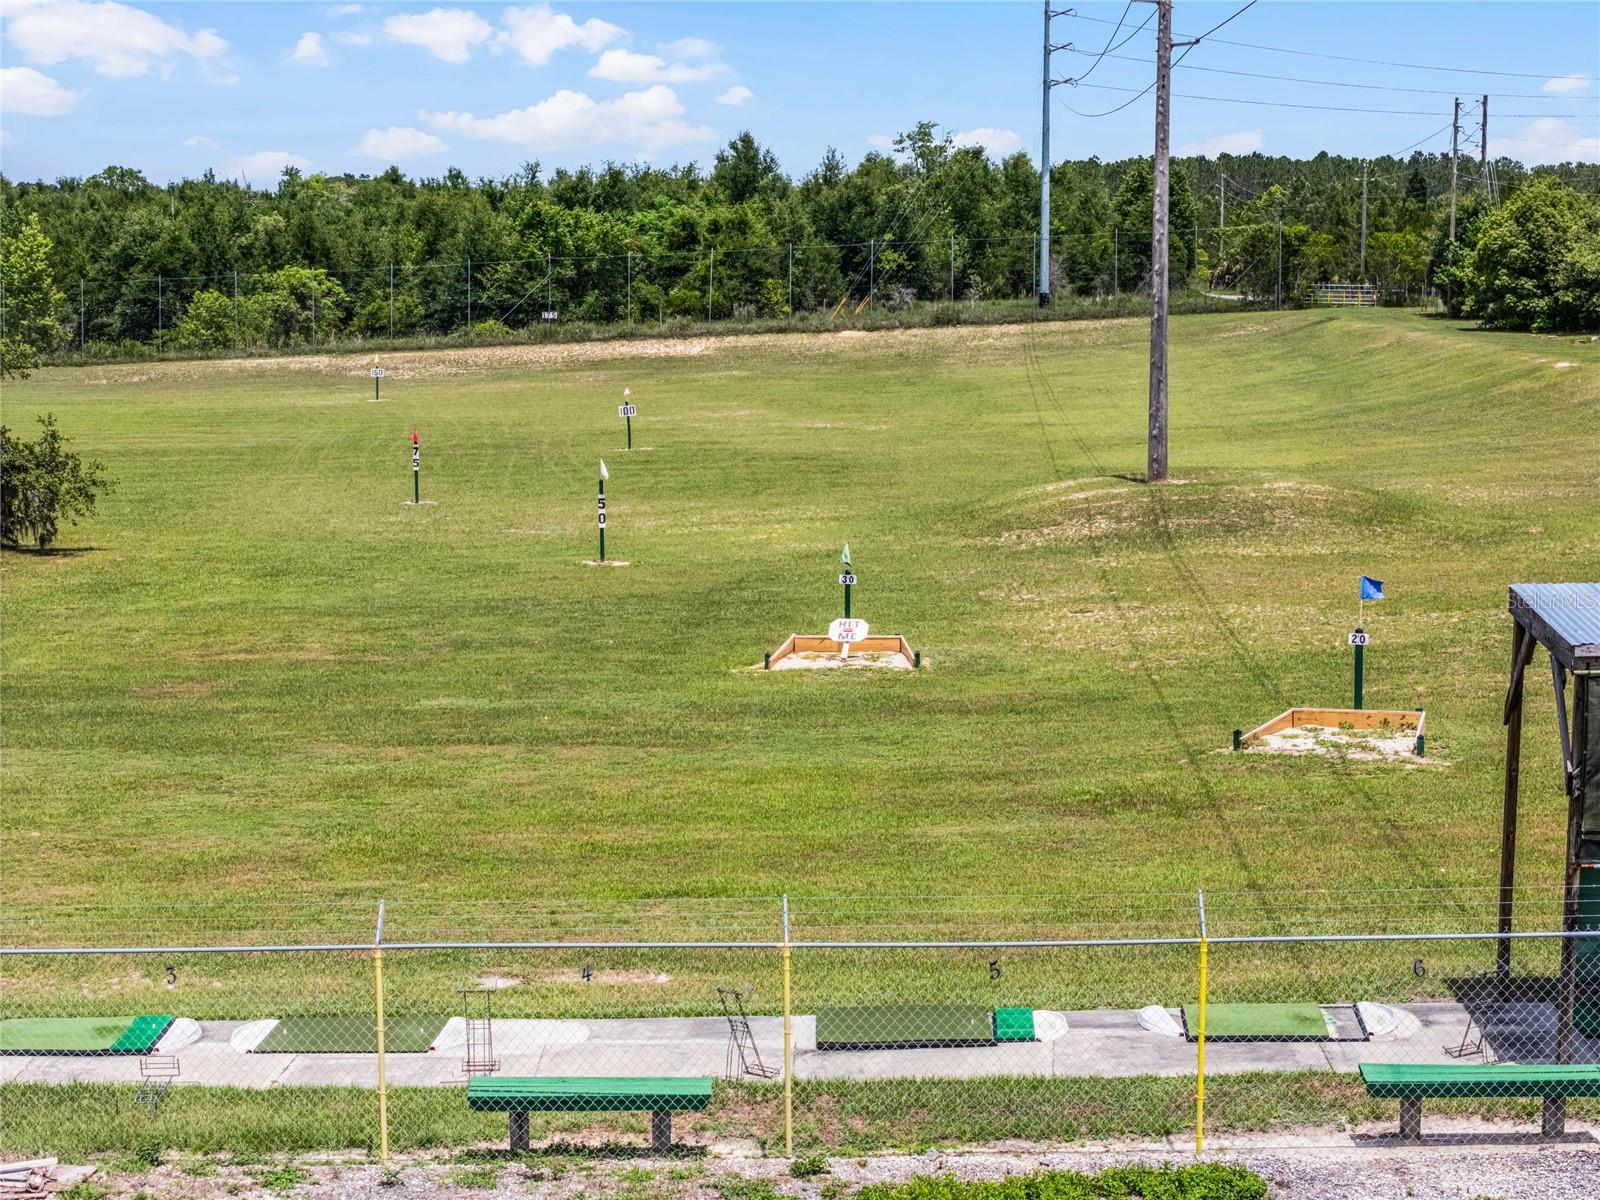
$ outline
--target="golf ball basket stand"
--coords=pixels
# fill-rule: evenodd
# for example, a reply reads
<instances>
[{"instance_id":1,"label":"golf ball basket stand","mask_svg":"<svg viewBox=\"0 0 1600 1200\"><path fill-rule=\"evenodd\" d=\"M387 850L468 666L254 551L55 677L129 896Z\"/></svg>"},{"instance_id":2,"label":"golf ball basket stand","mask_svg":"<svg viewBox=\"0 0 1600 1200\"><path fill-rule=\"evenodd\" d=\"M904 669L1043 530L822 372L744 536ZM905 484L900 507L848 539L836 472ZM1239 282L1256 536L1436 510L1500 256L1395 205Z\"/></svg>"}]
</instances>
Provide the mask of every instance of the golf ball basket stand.
<instances>
[{"instance_id":1,"label":"golf ball basket stand","mask_svg":"<svg viewBox=\"0 0 1600 1200\"><path fill-rule=\"evenodd\" d=\"M1424 710L1406 710L1294 707L1247 732L1234 730L1233 750L1252 749L1270 735L1304 727L1315 727L1335 730L1344 729L1361 731L1391 729L1398 735L1414 736L1413 752L1418 759L1425 756L1425 726L1426 714Z\"/></svg>"},{"instance_id":2,"label":"golf ball basket stand","mask_svg":"<svg viewBox=\"0 0 1600 1200\"><path fill-rule=\"evenodd\" d=\"M843 643L825 634L815 635L791 634L776 650L764 656L763 669L772 670L784 659L797 654L828 655L839 665L849 665L850 659L872 654L899 654L915 669L922 667L922 651L913 649L905 637L899 634L871 634L854 642Z\"/></svg>"}]
</instances>

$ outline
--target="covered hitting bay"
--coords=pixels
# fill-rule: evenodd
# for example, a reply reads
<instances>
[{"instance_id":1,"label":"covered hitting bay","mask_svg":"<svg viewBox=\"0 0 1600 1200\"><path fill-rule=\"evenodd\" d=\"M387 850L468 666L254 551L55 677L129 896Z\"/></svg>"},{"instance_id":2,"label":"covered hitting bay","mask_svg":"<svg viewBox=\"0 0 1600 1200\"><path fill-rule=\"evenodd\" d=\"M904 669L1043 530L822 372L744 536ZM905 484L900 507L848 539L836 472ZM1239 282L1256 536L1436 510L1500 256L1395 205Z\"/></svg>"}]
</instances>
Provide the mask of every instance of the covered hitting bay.
<instances>
[{"instance_id":1,"label":"covered hitting bay","mask_svg":"<svg viewBox=\"0 0 1600 1200\"><path fill-rule=\"evenodd\" d=\"M1567 835L1562 877L1563 931L1574 935L1562 939L1556 1010L1555 1062L1574 1062L1575 1036L1600 1037L1600 583L1512 584L1508 607L1513 621L1509 685L1502 715L1507 732L1496 965L1497 978L1510 980L1513 948L1515 864L1524 686L1536 649L1543 646L1549 658L1567 809ZM1554 1097L1545 1101L1545 1133L1559 1132L1564 1118L1564 1100Z\"/></svg>"}]
</instances>

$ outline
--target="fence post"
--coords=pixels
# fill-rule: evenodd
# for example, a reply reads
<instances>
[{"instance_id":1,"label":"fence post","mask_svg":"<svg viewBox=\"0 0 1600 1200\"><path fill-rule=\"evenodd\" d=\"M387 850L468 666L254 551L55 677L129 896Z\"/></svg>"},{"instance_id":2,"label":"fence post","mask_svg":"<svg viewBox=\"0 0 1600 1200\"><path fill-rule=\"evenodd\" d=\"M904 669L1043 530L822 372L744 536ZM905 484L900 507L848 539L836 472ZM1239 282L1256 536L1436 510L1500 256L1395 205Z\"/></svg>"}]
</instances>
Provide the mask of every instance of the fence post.
<instances>
[{"instance_id":1,"label":"fence post","mask_svg":"<svg viewBox=\"0 0 1600 1200\"><path fill-rule=\"evenodd\" d=\"M785 893L782 898L783 942L781 955L782 965L783 1032L784 1118L785 1140L785 1156L793 1158L793 1060L791 976L790 918L788 897Z\"/></svg>"},{"instance_id":2,"label":"fence post","mask_svg":"<svg viewBox=\"0 0 1600 1200\"><path fill-rule=\"evenodd\" d=\"M715 247L712 246L710 252L708 279L707 310L707 319L709 323L712 319L712 310L714 287Z\"/></svg>"},{"instance_id":3,"label":"fence post","mask_svg":"<svg viewBox=\"0 0 1600 1200\"><path fill-rule=\"evenodd\" d=\"M793 264L794 250L792 240L788 245L787 292L787 301L791 316L793 313Z\"/></svg>"},{"instance_id":4,"label":"fence post","mask_svg":"<svg viewBox=\"0 0 1600 1200\"><path fill-rule=\"evenodd\" d=\"M1203 895L1203 891L1197 891L1200 938L1198 943L1199 959L1199 980L1197 1048L1196 1129L1195 1153L1197 1158L1203 1154L1204 1134L1205 1060L1208 977L1208 942Z\"/></svg>"},{"instance_id":5,"label":"fence post","mask_svg":"<svg viewBox=\"0 0 1600 1200\"><path fill-rule=\"evenodd\" d=\"M162 315L163 293L163 287L162 276L158 273L157 279L158 287L157 306L158 326L157 330L158 340L158 352L163 349L163 319Z\"/></svg>"},{"instance_id":6,"label":"fence post","mask_svg":"<svg viewBox=\"0 0 1600 1200\"><path fill-rule=\"evenodd\" d=\"M953 235L949 239L949 284L950 300L953 304L955 300L955 249Z\"/></svg>"},{"instance_id":7,"label":"fence post","mask_svg":"<svg viewBox=\"0 0 1600 1200\"><path fill-rule=\"evenodd\" d=\"M238 285L238 273L235 268L232 273L233 295L233 340L235 350L239 347L240 338L239 333L239 308Z\"/></svg>"},{"instance_id":8,"label":"fence post","mask_svg":"<svg viewBox=\"0 0 1600 1200\"><path fill-rule=\"evenodd\" d=\"M315 276L313 267L311 278L311 340L315 345L317 336L316 330L317 318L317 289Z\"/></svg>"},{"instance_id":9,"label":"fence post","mask_svg":"<svg viewBox=\"0 0 1600 1200\"><path fill-rule=\"evenodd\" d=\"M385 1012L382 965L383 961L382 942L384 914L384 902L380 900L375 934L373 954L375 985L377 1074L379 1125L379 1142L380 1164L388 1164L388 1126L385 1045Z\"/></svg>"},{"instance_id":10,"label":"fence post","mask_svg":"<svg viewBox=\"0 0 1600 1200\"><path fill-rule=\"evenodd\" d=\"M388 265L389 284L388 293L388 335L391 341L394 336L394 265L391 260Z\"/></svg>"},{"instance_id":11,"label":"fence post","mask_svg":"<svg viewBox=\"0 0 1600 1200\"><path fill-rule=\"evenodd\" d=\"M80 354L84 353L86 340L85 331L86 327L84 289L84 279L80 274Z\"/></svg>"},{"instance_id":12,"label":"fence post","mask_svg":"<svg viewBox=\"0 0 1600 1200\"><path fill-rule=\"evenodd\" d=\"M472 324L472 279L471 260L469 256L466 261L466 307L468 332L470 333Z\"/></svg>"},{"instance_id":13,"label":"fence post","mask_svg":"<svg viewBox=\"0 0 1600 1200\"><path fill-rule=\"evenodd\" d=\"M629 324L633 324L633 316L631 300L631 284L632 274L631 265L632 253L630 249L627 253L627 319Z\"/></svg>"}]
</instances>

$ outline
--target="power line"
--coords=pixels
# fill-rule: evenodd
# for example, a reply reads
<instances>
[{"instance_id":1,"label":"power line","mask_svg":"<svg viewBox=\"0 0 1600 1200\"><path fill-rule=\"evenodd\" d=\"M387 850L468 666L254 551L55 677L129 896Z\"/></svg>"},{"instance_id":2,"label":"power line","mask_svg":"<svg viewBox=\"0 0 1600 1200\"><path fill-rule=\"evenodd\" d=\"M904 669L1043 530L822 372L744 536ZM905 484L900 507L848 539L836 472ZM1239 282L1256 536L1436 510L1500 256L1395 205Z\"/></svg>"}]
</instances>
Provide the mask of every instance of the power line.
<instances>
[{"instance_id":1,"label":"power line","mask_svg":"<svg viewBox=\"0 0 1600 1200\"><path fill-rule=\"evenodd\" d=\"M1430 95L1456 95L1456 89L1431 89L1308 78L1203 66L1196 64L1185 68L1193 71L1312 85L1367 90L1377 90ZM1535 99L1560 102L1594 102L1594 98L1586 96L1554 96L1541 93L1489 93L1490 97L1496 99ZM1098 57L1108 57L1127 62L1148 63L1152 60L1136 56L1103 53ZM1093 52L1066 47L1072 53L1087 56Z\"/></svg>"},{"instance_id":2,"label":"power line","mask_svg":"<svg viewBox=\"0 0 1600 1200\"><path fill-rule=\"evenodd\" d=\"M1414 70L1426 70L1475 75L1489 75L1514 78L1548 79L1565 73L1561 72L1534 73L1440 66L1372 59L1220 39L1214 39L1219 44L1270 52ZM1111 25L1110 20L1082 15L1079 19ZM1220 24L1212 29L1221 28Z\"/></svg>"},{"instance_id":3,"label":"power line","mask_svg":"<svg viewBox=\"0 0 1600 1200\"><path fill-rule=\"evenodd\" d=\"M1120 43L1113 44L1135 0L1128 0L1127 5L1103 48L1082 75L1068 82L1075 84L1088 77L1106 56L1118 57L1111 53L1144 30L1155 15L1154 9L1142 24ZM1062 48L1078 53L1088 55L1087 51L1079 51L1069 45Z\"/></svg>"},{"instance_id":4,"label":"power line","mask_svg":"<svg viewBox=\"0 0 1600 1200\"><path fill-rule=\"evenodd\" d=\"M1388 115L1433 116L1437 113L1425 110L1401 110L1322 105L1233 97L1222 97L1194 94L1174 94L1174 98L1248 105L1324 111ZM1575 118L1546 113L1538 114L1522 114L1510 113L1502 116L1517 119L1553 119L1569 121ZM1087 88L1124 92L1131 92L1136 89L1112 85L1084 84ZM1148 88L1133 97L1131 103L1147 92Z\"/></svg>"},{"instance_id":5,"label":"power line","mask_svg":"<svg viewBox=\"0 0 1600 1200\"><path fill-rule=\"evenodd\" d=\"M1172 66L1181 65L1187 55L1207 37L1255 5L1259 0L1249 0L1245 4L1209 30L1200 36L1189 40L1183 52ZM1111 115L1127 107L1155 88L1157 82L1153 81L1149 86L1126 102L1107 112L1095 114L1082 113L1063 102L1063 106L1075 115L1088 118L1097 118ZM1102 85L1085 84L1089 87L1097 87ZM1084 18L1100 21L1098 18Z\"/></svg>"}]
</instances>

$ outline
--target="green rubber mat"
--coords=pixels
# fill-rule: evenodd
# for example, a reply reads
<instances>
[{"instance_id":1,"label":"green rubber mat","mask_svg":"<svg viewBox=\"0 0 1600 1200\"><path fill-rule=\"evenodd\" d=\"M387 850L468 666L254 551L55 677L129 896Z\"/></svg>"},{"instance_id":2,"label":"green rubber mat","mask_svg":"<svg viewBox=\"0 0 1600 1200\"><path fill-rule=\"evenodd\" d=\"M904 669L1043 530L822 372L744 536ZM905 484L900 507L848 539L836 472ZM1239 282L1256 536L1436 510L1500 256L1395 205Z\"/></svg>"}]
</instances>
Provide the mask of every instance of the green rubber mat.
<instances>
[{"instance_id":1,"label":"green rubber mat","mask_svg":"<svg viewBox=\"0 0 1600 1200\"><path fill-rule=\"evenodd\" d=\"M377 1046L375 1018L340 1015L282 1017L256 1048L255 1053L375 1053ZM429 1050L449 1018L443 1015L404 1015L388 1017L385 1022L385 1053L421 1053Z\"/></svg>"},{"instance_id":2,"label":"green rubber mat","mask_svg":"<svg viewBox=\"0 0 1600 1200\"><path fill-rule=\"evenodd\" d=\"M992 1012L985 1007L957 1005L882 1005L819 1009L816 1018L817 1048L823 1050L991 1045L996 1041Z\"/></svg>"},{"instance_id":3,"label":"green rubber mat","mask_svg":"<svg viewBox=\"0 0 1600 1200\"><path fill-rule=\"evenodd\" d=\"M999 1008L994 1011L995 1039L1000 1042L1011 1042L1032 1041L1036 1038L1032 1008Z\"/></svg>"},{"instance_id":4,"label":"green rubber mat","mask_svg":"<svg viewBox=\"0 0 1600 1200\"><path fill-rule=\"evenodd\" d=\"M174 1020L170 1015L142 1015L135 1017L19 1018L0 1021L0 1054L69 1054L147 1054Z\"/></svg>"},{"instance_id":5,"label":"green rubber mat","mask_svg":"<svg viewBox=\"0 0 1600 1200\"><path fill-rule=\"evenodd\" d=\"M1331 1040L1328 1022L1319 1006L1306 1003L1289 1004L1222 1003L1208 1005L1206 1012L1206 1040ZM1199 1016L1198 1004L1186 1004L1182 1010L1187 1039L1197 1041Z\"/></svg>"}]
</instances>

